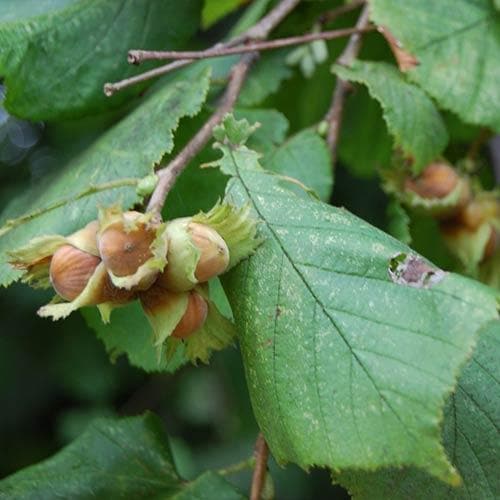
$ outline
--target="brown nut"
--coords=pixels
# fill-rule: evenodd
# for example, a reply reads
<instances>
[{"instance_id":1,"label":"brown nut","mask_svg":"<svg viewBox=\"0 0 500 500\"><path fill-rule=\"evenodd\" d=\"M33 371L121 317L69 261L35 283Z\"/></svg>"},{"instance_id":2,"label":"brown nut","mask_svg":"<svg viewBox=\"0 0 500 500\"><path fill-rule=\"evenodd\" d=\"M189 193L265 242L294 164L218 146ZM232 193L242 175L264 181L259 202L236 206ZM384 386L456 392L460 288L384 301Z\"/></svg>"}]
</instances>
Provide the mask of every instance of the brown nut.
<instances>
[{"instance_id":1,"label":"brown nut","mask_svg":"<svg viewBox=\"0 0 500 500\"><path fill-rule=\"evenodd\" d=\"M444 198L454 190L458 183L459 177L455 170L450 166L445 163L430 163L417 178L409 178L405 180L405 190L414 192L422 198L430 199L435 198Z\"/></svg>"},{"instance_id":2,"label":"brown nut","mask_svg":"<svg viewBox=\"0 0 500 500\"><path fill-rule=\"evenodd\" d=\"M149 228L144 224L138 224L136 228L128 231L123 222L119 221L107 227L98 237L98 247L100 255L107 269L116 276L121 277L133 275L138 269L143 264L152 257L151 245L155 237L155 232L153 228ZM132 222L137 213L135 212L125 212L124 217Z\"/></svg>"},{"instance_id":3,"label":"brown nut","mask_svg":"<svg viewBox=\"0 0 500 500\"><path fill-rule=\"evenodd\" d=\"M184 339L188 337L202 326L207 318L208 310L208 305L204 298L196 292L190 292L188 300L187 308L183 316L173 331L172 336L180 339Z\"/></svg>"},{"instance_id":4,"label":"brown nut","mask_svg":"<svg viewBox=\"0 0 500 500\"><path fill-rule=\"evenodd\" d=\"M63 245L56 251L52 257L50 265L50 280L56 292L63 298L69 301L73 301L83 291L94 272L100 262L99 258L76 248L70 245Z\"/></svg>"},{"instance_id":5,"label":"brown nut","mask_svg":"<svg viewBox=\"0 0 500 500\"><path fill-rule=\"evenodd\" d=\"M494 199L490 199L475 199L469 202L462 210L459 215L459 219L463 225L473 230L479 227L484 222L492 218L497 217L500 211L500 207L498 201Z\"/></svg>"},{"instance_id":6,"label":"brown nut","mask_svg":"<svg viewBox=\"0 0 500 500\"><path fill-rule=\"evenodd\" d=\"M206 282L211 278L221 274L226 270L229 264L229 251L226 243L217 231L205 225L199 223L191 222L188 226L188 230L191 235L192 242L200 250L200 257L196 267L195 274L196 279L200 282Z\"/></svg>"}]
</instances>

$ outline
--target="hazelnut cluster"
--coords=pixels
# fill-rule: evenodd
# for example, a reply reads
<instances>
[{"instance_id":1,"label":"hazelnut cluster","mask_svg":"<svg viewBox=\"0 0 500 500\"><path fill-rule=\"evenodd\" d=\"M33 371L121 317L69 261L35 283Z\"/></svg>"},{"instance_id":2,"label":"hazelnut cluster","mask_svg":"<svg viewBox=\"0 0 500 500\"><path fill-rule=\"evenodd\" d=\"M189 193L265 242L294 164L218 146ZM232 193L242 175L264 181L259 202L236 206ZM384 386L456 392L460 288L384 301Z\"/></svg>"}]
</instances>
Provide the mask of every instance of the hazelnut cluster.
<instances>
[{"instance_id":1,"label":"hazelnut cluster","mask_svg":"<svg viewBox=\"0 0 500 500\"><path fill-rule=\"evenodd\" d=\"M395 193L402 203L417 211L430 215L438 220L441 233L451 252L456 255L468 271L474 274L477 266L492 258L498 253L500 236L500 199L497 193L472 189L468 177L460 174L452 166L442 161L437 161L430 164L416 177L409 176L389 186L389 190Z\"/></svg>"},{"instance_id":2,"label":"hazelnut cluster","mask_svg":"<svg viewBox=\"0 0 500 500\"><path fill-rule=\"evenodd\" d=\"M238 209L227 204L218 204L209 212L165 222L159 221L150 214L133 211L122 212L117 206L99 210L98 220L94 220L78 231L66 237L58 235L44 236L33 239L24 247L11 254L13 266L24 271L24 280L35 287L53 287L57 294L53 301L39 310L39 316L61 319L82 306L97 306L104 322L109 322L112 309L138 299L153 329L156 345L161 351L166 344L178 341L194 344L188 348L193 360L206 358L210 349L221 348L232 339L233 331L229 323L225 321L209 298L207 282L252 253L256 246L256 222L249 216L248 208ZM175 346L167 345L167 353L173 354Z\"/></svg>"}]
</instances>

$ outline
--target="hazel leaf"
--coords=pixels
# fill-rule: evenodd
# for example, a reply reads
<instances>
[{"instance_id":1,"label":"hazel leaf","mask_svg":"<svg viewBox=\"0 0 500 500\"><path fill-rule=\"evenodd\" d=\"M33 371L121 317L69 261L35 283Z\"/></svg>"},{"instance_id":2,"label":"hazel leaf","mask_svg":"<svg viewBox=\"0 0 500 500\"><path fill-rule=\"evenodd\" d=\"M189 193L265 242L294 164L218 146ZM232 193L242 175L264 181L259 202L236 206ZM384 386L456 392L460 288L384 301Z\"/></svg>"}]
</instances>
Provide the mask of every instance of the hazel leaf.
<instances>
[{"instance_id":1,"label":"hazel leaf","mask_svg":"<svg viewBox=\"0 0 500 500\"><path fill-rule=\"evenodd\" d=\"M500 67L498 63L500 56L500 16L492 0L404 0L374 0L370 3L372 19L379 25L387 26L403 47L418 59L419 65L407 72L408 76L434 98L440 106L455 112L466 122L489 126L495 130L500 130L500 107L494 104L500 100Z\"/></svg>"},{"instance_id":2,"label":"hazel leaf","mask_svg":"<svg viewBox=\"0 0 500 500\"><path fill-rule=\"evenodd\" d=\"M97 498L102 499L135 498L153 498L167 500L217 499L224 500L244 500L243 496L230 484L215 471L208 471L190 481L185 481L177 471L168 439L160 418L148 412L142 415L118 419L112 418L94 420L78 438L53 456L18 472L0 481L0 496L4 498Z\"/></svg>"},{"instance_id":3,"label":"hazel leaf","mask_svg":"<svg viewBox=\"0 0 500 500\"><path fill-rule=\"evenodd\" d=\"M439 155L447 145L448 135L443 121L432 101L420 88L413 84L406 82L396 68L386 63L376 62L356 61L350 68L334 64L333 71L341 78L366 85L371 96L378 100L381 105L388 130L394 139L395 146L401 148L403 155L411 161L414 171L418 172Z\"/></svg>"},{"instance_id":4,"label":"hazel leaf","mask_svg":"<svg viewBox=\"0 0 500 500\"><path fill-rule=\"evenodd\" d=\"M262 169L256 153L243 146L221 145L220 169L232 176L227 188L227 201L238 206L250 206L254 216L260 220L258 235L264 241L253 255L221 278L235 317L255 416L278 463L294 462L302 467L325 466L335 471L362 470L407 466L417 467L450 484L459 484L460 477L447 458L441 442L441 426L445 399L454 387L461 368L473 349L478 330L489 321L498 317L496 295L492 290L462 276L446 273L440 281L419 288L392 282L388 268L394 255L405 255L426 262L405 245L347 212L312 199L300 197L281 186L276 176Z\"/></svg>"}]
</instances>

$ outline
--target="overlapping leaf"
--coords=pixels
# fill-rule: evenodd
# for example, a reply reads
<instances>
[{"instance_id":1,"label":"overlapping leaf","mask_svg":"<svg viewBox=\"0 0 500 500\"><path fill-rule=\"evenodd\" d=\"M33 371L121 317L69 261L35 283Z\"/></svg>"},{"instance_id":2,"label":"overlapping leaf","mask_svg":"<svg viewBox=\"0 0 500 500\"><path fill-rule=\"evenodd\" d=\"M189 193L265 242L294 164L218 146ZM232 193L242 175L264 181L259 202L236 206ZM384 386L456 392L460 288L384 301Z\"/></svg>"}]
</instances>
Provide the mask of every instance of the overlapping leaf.
<instances>
[{"instance_id":1,"label":"overlapping leaf","mask_svg":"<svg viewBox=\"0 0 500 500\"><path fill-rule=\"evenodd\" d=\"M360 86L346 99L338 147L338 156L344 166L353 174L358 177L367 178L374 177L379 169L389 165L391 160L392 142L382 115L382 111L378 101L370 97L365 87Z\"/></svg>"},{"instance_id":2,"label":"overlapping leaf","mask_svg":"<svg viewBox=\"0 0 500 500\"><path fill-rule=\"evenodd\" d=\"M499 340L500 330L500 323L496 321L488 324L480 333L479 342L473 357L462 373L455 392L450 398L446 406L443 435L445 448L450 458L462 476L463 484L456 488L450 487L415 469L395 470L373 474L356 474L341 476L337 479L349 488L355 498L374 499L390 498L395 500L413 498L422 499L426 498L458 500L476 498L496 498L500 489L500 442L498 438L500 415L500 371L498 361L500 346Z\"/></svg>"},{"instance_id":3,"label":"overlapping leaf","mask_svg":"<svg viewBox=\"0 0 500 500\"><path fill-rule=\"evenodd\" d=\"M212 472L207 472L191 482L184 482L176 471L167 436L163 430L161 420L152 414L147 413L142 416L120 419L103 419L93 422L79 438L51 458L8 477L0 482L0 497L12 499L31 498L90 498L103 499L134 498L157 498L177 500L189 500L195 498L217 498L223 500L241 500L245 498L220 476Z\"/></svg>"},{"instance_id":4,"label":"overlapping leaf","mask_svg":"<svg viewBox=\"0 0 500 500\"><path fill-rule=\"evenodd\" d=\"M500 107L496 104L500 99L500 67L498 63L500 56L500 14L491 0L409 0L402 2L398 0L375 0L371 1L372 17L376 23L388 26L391 31L402 43L404 48L416 56L420 64L409 72L410 77L436 99L440 105L456 112L467 122L484 125L500 130Z\"/></svg>"},{"instance_id":5,"label":"overlapping leaf","mask_svg":"<svg viewBox=\"0 0 500 500\"><path fill-rule=\"evenodd\" d=\"M403 154L413 162L414 170L419 171L438 156L446 146L448 139L447 133L442 118L429 97L416 85L406 82L396 68L386 63L380 63L356 61L351 67L346 67L335 65L334 70L341 78L366 85L370 94L380 102L389 132L393 135L396 147L401 148Z\"/></svg>"},{"instance_id":6,"label":"overlapping leaf","mask_svg":"<svg viewBox=\"0 0 500 500\"><path fill-rule=\"evenodd\" d=\"M25 244L32 237L45 234L69 234L97 216L97 206L121 202L124 209L139 201L134 182L152 172L153 166L161 160L162 156L173 149L173 133L181 117L194 115L199 111L205 99L209 84L209 71L198 72L194 67L191 76L179 76L147 99L142 105L103 135L85 151L62 168L50 179L28 191L23 197L13 200L2 215L3 227L0 227L0 285L8 285L19 276L8 264L5 253ZM14 220L20 216L27 216L23 219Z\"/></svg>"},{"instance_id":7,"label":"overlapping leaf","mask_svg":"<svg viewBox=\"0 0 500 500\"><path fill-rule=\"evenodd\" d=\"M487 288L457 275L445 274L443 280L430 288L419 288L392 283L388 271L391 260L397 254L414 254L409 248L347 212L310 199L299 197L282 188L276 176L261 169L254 152L243 147L223 146L222 170L234 177L228 186L228 197L236 203L250 203L262 222L260 235L265 241L255 254L231 273L224 283L241 333L240 338L250 393L256 417L278 462L292 461L306 468L312 465L328 466L335 470L362 469L371 470L386 466L416 466L450 483L458 483L458 476L447 460L440 441L440 426L445 398L453 388L460 368L473 348L477 329L497 315L495 297Z\"/></svg>"},{"instance_id":8,"label":"overlapping leaf","mask_svg":"<svg viewBox=\"0 0 500 500\"><path fill-rule=\"evenodd\" d=\"M263 164L267 169L296 179L314 191L324 201L329 201L333 185L333 172L329 150L324 140L315 131L306 129L291 137L282 145L269 153L264 159Z\"/></svg>"},{"instance_id":9,"label":"overlapping leaf","mask_svg":"<svg viewBox=\"0 0 500 500\"><path fill-rule=\"evenodd\" d=\"M103 95L103 83L128 77L141 71L127 63L127 50L131 48L155 49L161 47L180 48L198 28L201 6L201 0L185 0L179 3L175 0L79 0L68 3L57 2L42 10L39 6L29 12L23 6L23 2L10 2L4 14L0 13L0 76L4 77L7 88L6 107L13 114L34 120L57 119L84 115L119 105L144 88L140 86L109 99Z\"/></svg>"}]
</instances>

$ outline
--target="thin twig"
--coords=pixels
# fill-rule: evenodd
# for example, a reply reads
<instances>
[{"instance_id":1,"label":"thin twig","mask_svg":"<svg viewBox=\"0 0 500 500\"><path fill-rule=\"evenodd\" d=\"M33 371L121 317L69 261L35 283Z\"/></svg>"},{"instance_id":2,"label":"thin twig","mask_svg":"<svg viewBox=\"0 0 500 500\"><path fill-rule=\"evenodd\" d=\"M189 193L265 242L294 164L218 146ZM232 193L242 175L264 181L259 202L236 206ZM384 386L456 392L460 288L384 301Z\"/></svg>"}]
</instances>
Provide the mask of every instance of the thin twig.
<instances>
[{"instance_id":1,"label":"thin twig","mask_svg":"<svg viewBox=\"0 0 500 500\"><path fill-rule=\"evenodd\" d=\"M322 13L318 21L321 25L325 25L332 22L342 15L358 8L365 4L365 0L354 0L347 4L342 5L329 11Z\"/></svg>"},{"instance_id":2,"label":"thin twig","mask_svg":"<svg viewBox=\"0 0 500 500\"><path fill-rule=\"evenodd\" d=\"M242 34L226 42L216 44L213 48L227 47L228 48L243 44L251 40L258 40L266 38L272 29L280 23L286 16L301 0L282 0L277 6L252 27ZM116 92L133 85L168 73L179 68L186 66L195 61L192 59L185 59L183 60L175 61L143 73L136 76L112 83L106 83L104 86L104 92L106 96L110 97ZM129 63L134 64L138 63L130 53L128 59Z\"/></svg>"},{"instance_id":3,"label":"thin twig","mask_svg":"<svg viewBox=\"0 0 500 500\"><path fill-rule=\"evenodd\" d=\"M331 105L326 117L329 125L327 137L327 141L332 155L332 166L336 163L337 145L342 119L344 102L350 87L350 83L338 77L333 95ZM369 20L369 7L367 3L363 9L356 24L357 33L352 34L343 52L337 60L337 64L349 66L359 53L361 46L361 36L360 32L368 26Z\"/></svg>"},{"instance_id":4,"label":"thin twig","mask_svg":"<svg viewBox=\"0 0 500 500\"><path fill-rule=\"evenodd\" d=\"M159 214L163 206L167 195L178 176L196 155L207 143L210 139L214 128L233 107L241 90L251 64L256 57L255 53L244 55L241 59L232 69L229 79L229 83L222 99L216 110L208 120L181 151L168 165L157 172L158 182L149 202L147 210L155 212Z\"/></svg>"},{"instance_id":5,"label":"thin twig","mask_svg":"<svg viewBox=\"0 0 500 500\"><path fill-rule=\"evenodd\" d=\"M316 33L312 33L268 41L254 42L248 43L244 46L230 47L225 46L199 51L155 51L133 50L129 51L129 55L134 61L141 62L148 60L163 60L167 59L180 60L188 60L212 58L258 51L272 50L285 47L302 44L318 40L330 40L347 36L358 33L372 30L372 28L365 28L361 30L354 28L346 28L337 30L327 31Z\"/></svg>"},{"instance_id":6,"label":"thin twig","mask_svg":"<svg viewBox=\"0 0 500 500\"><path fill-rule=\"evenodd\" d=\"M242 88L252 62L258 56L258 52L252 52L241 57L240 61L233 66L229 78L229 83L217 109L208 120L174 159L166 166L157 171L158 182L146 209L153 212L159 217L167 196L176 179L189 163L208 142L212 136L213 128L220 123L225 115L232 110ZM255 25L246 32L245 37L251 36L261 38L267 37L271 30L298 4L300 0L280 0L282 1ZM229 43L240 42L241 37L234 39Z\"/></svg>"},{"instance_id":7,"label":"thin twig","mask_svg":"<svg viewBox=\"0 0 500 500\"><path fill-rule=\"evenodd\" d=\"M114 93L123 89L141 82L149 80L185 66L194 61L192 60L181 60L172 62L137 75L117 82L104 84L104 93L107 97L111 97Z\"/></svg>"},{"instance_id":8,"label":"thin twig","mask_svg":"<svg viewBox=\"0 0 500 500\"><path fill-rule=\"evenodd\" d=\"M269 453L269 448L262 433L259 433L255 446L255 466L251 485L250 500L261 500L261 496L264 485L267 472L267 465Z\"/></svg>"}]
</instances>

